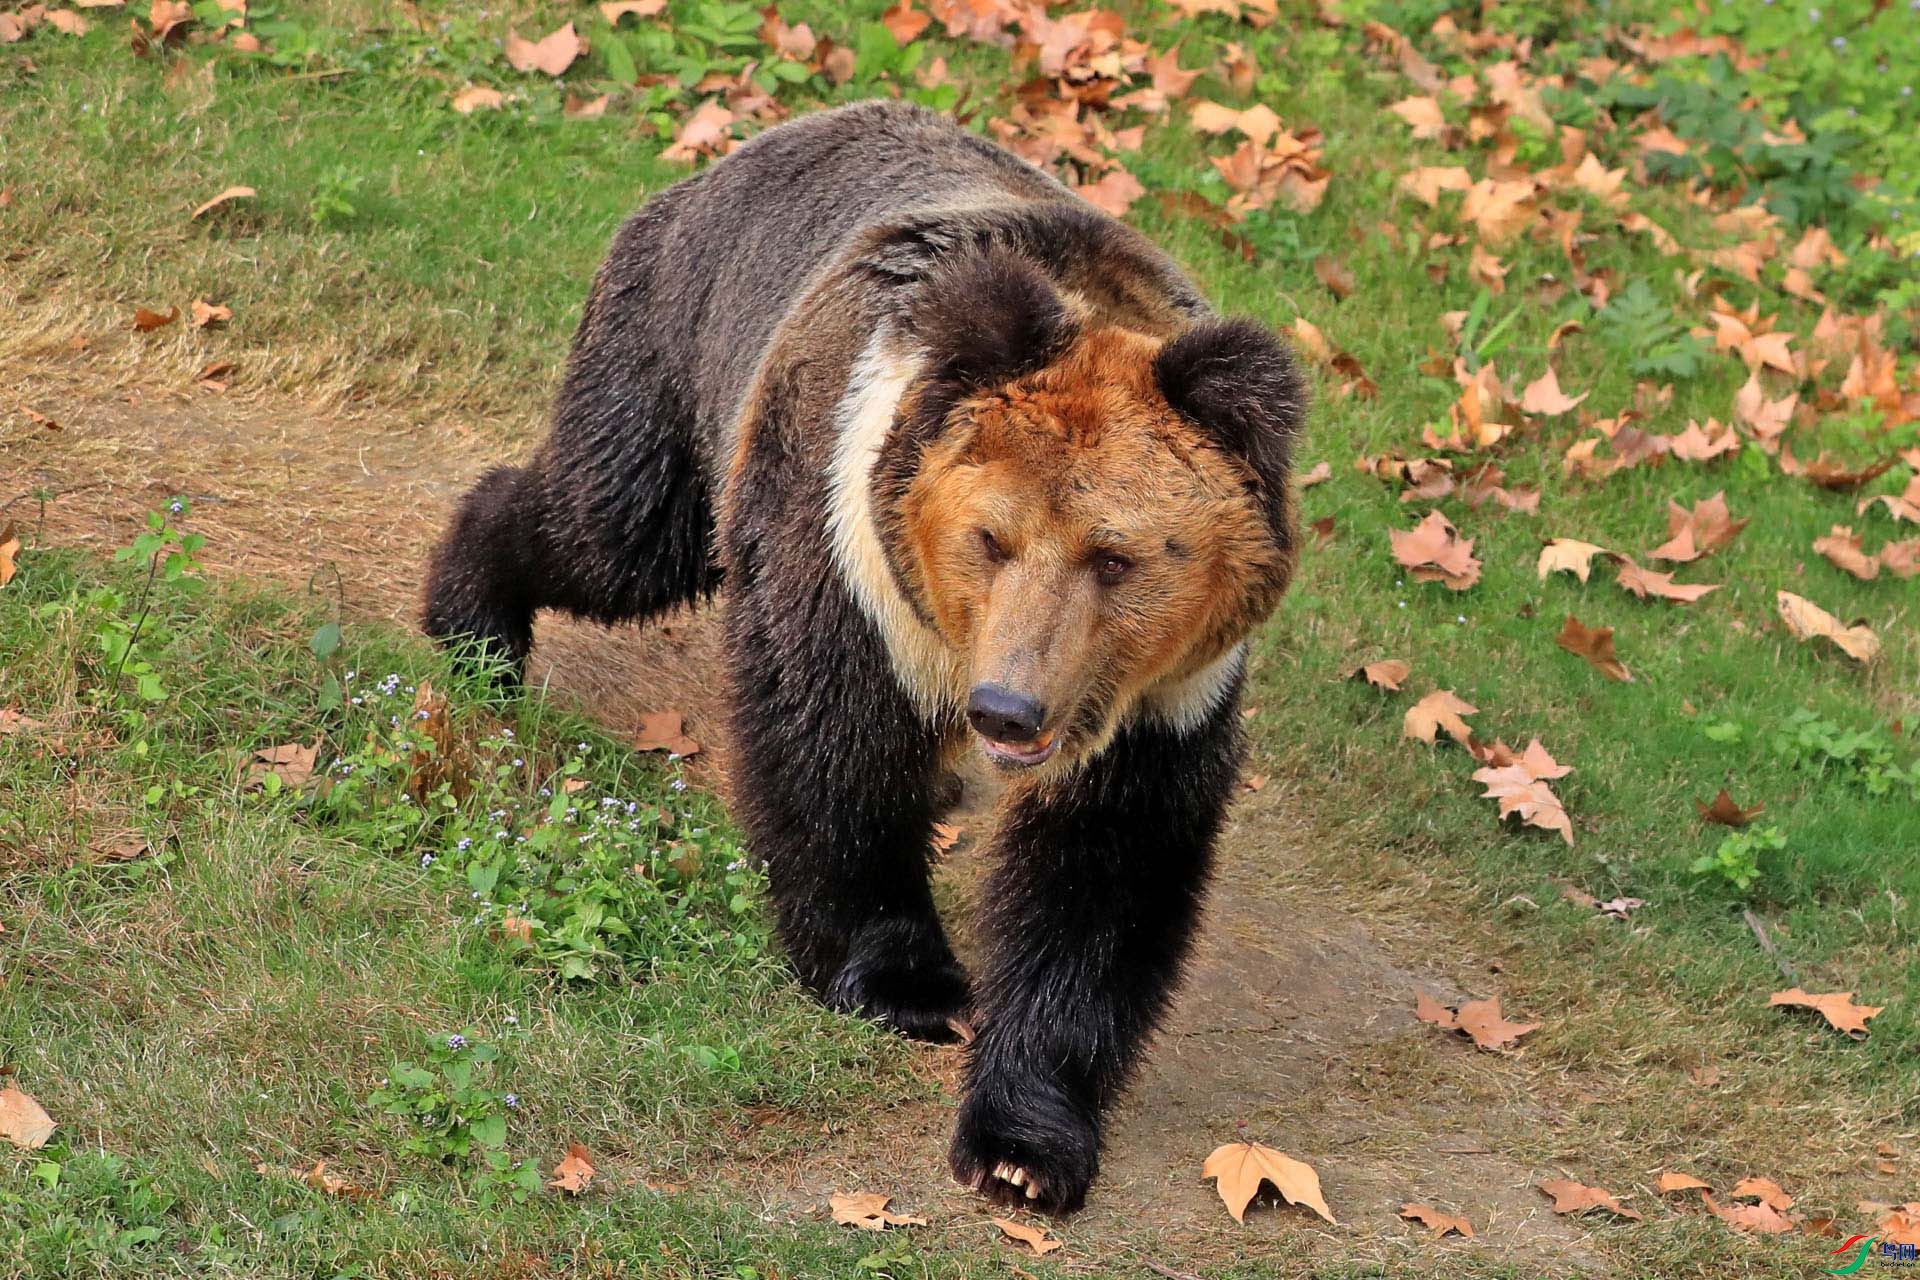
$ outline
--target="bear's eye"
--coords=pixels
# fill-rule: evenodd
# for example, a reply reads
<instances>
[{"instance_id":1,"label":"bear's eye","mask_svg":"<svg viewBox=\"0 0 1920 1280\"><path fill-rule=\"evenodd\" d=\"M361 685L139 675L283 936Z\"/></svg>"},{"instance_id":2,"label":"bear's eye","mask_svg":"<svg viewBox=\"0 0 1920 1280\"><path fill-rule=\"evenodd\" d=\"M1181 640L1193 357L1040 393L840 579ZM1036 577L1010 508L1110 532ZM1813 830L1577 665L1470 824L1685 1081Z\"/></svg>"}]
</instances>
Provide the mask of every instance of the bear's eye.
<instances>
[{"instance_id":1,"label":"bear's eye","mask_svg":"<svg viewBox=\"0 0 1920 1280\"><path fill-rule=\"evenodd\" d=\"M977 532L983 551L988 559L993 562L1002 562L1009 558L1005 549L989 530L982 528Z\"/></svg>"},{"instance_id":2,"label":"bear's eye","mask_svg":"<svg viewBox=\"0 0 1920 1280\"><path fill-rule=\"evenodd\" d=\"M1114 586L1121 582L1133 567L1133 562L1124 557L1114 554L1107 554L1099 557L1096 563L1096 576L1103 585Z\"/></svg>"}]
</instances>

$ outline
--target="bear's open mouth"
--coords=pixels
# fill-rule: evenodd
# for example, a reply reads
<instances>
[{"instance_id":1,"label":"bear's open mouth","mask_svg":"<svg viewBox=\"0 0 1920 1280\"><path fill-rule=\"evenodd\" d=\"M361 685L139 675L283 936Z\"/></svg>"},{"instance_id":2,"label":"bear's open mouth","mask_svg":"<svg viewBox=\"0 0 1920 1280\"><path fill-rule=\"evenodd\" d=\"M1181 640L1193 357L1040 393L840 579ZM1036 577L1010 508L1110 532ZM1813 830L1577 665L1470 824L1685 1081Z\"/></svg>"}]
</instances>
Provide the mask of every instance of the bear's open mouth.
<instances>
[{"instance_id":1,"label":"bear's open mouth","mask_svg":"<svg viewBox=\"0 0 1920 1280\"><path fill-rule=\"evenodd\" d=\"M1028 743L1009 743L982 736L981 740L988 757L998 764L1027 768L1037 766L1052 758L1060 746L1060 734L1049 729Z\"/></svg>"}]
</instances>

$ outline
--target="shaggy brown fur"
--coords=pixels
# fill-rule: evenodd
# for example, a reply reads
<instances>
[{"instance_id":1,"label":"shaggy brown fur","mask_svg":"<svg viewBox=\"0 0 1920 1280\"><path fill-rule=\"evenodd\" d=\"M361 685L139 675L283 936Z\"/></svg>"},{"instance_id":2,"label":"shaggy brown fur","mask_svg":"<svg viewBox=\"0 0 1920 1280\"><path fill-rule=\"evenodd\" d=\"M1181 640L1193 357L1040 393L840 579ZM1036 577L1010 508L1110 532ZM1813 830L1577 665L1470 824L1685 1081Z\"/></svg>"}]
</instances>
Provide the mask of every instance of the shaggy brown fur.
<instances>
[{"instance_id":1,"label":"shaggy brown fur","mask_svg":"<svg viewBox=\"0 0 1920 1280\"><path fill-rule=\"evenodd\" d=\"M739 816L767 870L780 934L798 977L829 1004L935 1040L969 1017L979 1029L949 1157L956 1177L994 1199L1063 1212L1079 1206L1097 1173L1102 1121L1167 1003L1187 952L1242 752L1237 707L1246 639L1285 590L1298 544L1288 478L1305 392L1290 357L1258 324L1218 318L1164 253L1026 164L928 112L873 102L771 129L720 163L651 200L620 232L587 302L549 439L528 466L494 471L469 495L434 559L426 627L446 642L472 641L519 671L539 608L559 608L609 621L649 617L723 585ZM942 759L971 726L986 753L1018 778L1002 809L981 928L990 959L976 979L958 965L933 906L927 859Z\"/></svg>"}]
</instances>

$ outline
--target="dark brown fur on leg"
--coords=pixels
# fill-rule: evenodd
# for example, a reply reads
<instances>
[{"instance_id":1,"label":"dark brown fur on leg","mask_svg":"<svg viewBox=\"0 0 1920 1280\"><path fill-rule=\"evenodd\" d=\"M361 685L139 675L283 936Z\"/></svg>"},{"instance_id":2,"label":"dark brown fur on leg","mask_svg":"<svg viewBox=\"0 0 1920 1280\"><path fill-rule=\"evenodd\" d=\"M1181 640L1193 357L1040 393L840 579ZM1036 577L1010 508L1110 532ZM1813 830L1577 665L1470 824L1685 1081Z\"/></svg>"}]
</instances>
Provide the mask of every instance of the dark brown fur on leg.
<instances>
[{"instance_id":1,"label":"dark brown fur on leg","mask_svg":"<svg viewBox=\"0 0 1920 1280\"><path fill-rule=\"evenodd\" d=\"M998 862L985 900L992 965L982 977L979 1032L950 1156L955 1177L999 1202L1065 1213L1079 1208L1097 1172L1103 1116L1126 1082L1151 1031L1164 1013L1189 950L1210 870L1211 848L1242 760L1236 697L1230 697L1191 734L1145 722L1124 730L1110 748L1072 779L1018 798L995 841Z\"/></svg>"}]
</instances>

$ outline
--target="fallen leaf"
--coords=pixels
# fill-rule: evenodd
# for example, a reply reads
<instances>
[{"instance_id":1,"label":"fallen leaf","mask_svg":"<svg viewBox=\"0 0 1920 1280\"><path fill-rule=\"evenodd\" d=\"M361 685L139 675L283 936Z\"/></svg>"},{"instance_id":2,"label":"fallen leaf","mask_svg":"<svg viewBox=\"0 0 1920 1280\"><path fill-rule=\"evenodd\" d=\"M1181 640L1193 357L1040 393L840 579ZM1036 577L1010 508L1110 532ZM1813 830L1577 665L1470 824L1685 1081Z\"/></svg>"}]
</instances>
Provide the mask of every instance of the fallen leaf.
<instances>
[{"instance_id":1,"label":"fallen leaf","mask_svg":"<svg viewBox=\"0 0 1920 1280\"><path fill-rule=\"evenodd\" d=\"M258 194L252 186L235 185L227 188L195 208L190 216L190 220L197 219L208 212L233 200L253 197Z\"/></svg>"},{"instance_id":2,"label":"fallen leaf","mask_svg":"<svg viewBox=\"0 0 1920 1280\"><path fill-rule=\"evenodd\" d=\"M1524 412L1535 415L1552 416L1566 413L1584 401L1592 393L1586 392L1576 397L1569 397L1560 388L1555 370L1550 365L1543 375L1526 386L1523 391L1521 406Z\"/></svg>"},{"instance_id":3,"label":"fallen leaf","mask_svg":"<svg viewBox=\"0 0 1920 1280\"><path fill-rule=\"evenodd\" d=\"M1044 1256L1063 1247L1063 1242L1052 1237L1046 1228L1027 1225L994 1216L991 1220L1009 1240L1025 1244L1031 1249L1033 1256Z\"/></svg>"},{"instance_id":4,"label":"fallen leaf","mask_svg":"<svg viewBox=\"0 0 1920 1280\"><path fill-rule=\"evenodd\" d=\"M1730 543L1749 523L1748 519L1732 520L1722 491L1696 504L1691 511L1670 501L1668 514L1669 540L1649 554L1652 558L1684 563L1697 559Z\"/></svg>"},{"instance_id":5,"label":"fallen leaf","mask_svg":"<svg viewBox=\"0 0 1920 1280\"><path fill-rule=\"evenodd\" d=\"M316 761L319 745L317 741L312 744L289 743L254 750L248 765L244 785L248 790L260 787L268 776L277 776L284 787L297 788L306 784L311 778Z\"/></svg>"},{"instance_id":6,"label":"fallen leaf","mask_svg":"<svg viewBox=\"0 0 1920 1280\"><path fill-rule=\"evenodd\" d=\"M1414 530L1388 530L1396 562L1409 569L1415 580L1427 582L1439 581L1452 590L1466 590L1479 581L1482 563L1471 555L1474 539L1462 539L1444 515L1435 509Z\"/></svg>"},{"instance_id":7,"label":"fallen leaf","mask_svg":"<svg viewBox=\"0 0 1920 1280\"><path fill-rule=\"evenodd\" d=\"M1441 191L1468 191L1473 185L1473 179L1466 168L1458 166L1422 166L1401 177L1397 186L1429 206L1437 205Z\"/></svg>"},{"instance_id":8,"label":"fallen leaf","mask_svg":"<svg viewBox=\"0 0 1920 1280\"><path fill-rule=\"evenodd\" d=\"M1262 773L1247 775L1242 784L1245 790L1251 793L1256 793L1263 790L1269 779L1269 775Z\"/></svg>"},{"instance_id":9,"label":"fallen leaf","mask_svg":"<svg viewBox=\"0 0 1920 1280\"><path fill-rule=\"evenodd\" d=\"M456 113L467 115L480 110L499 110L504 106L505 96L502 91L488 86L469 85L451 95L450 106Z\"/></svg>"},{"instance_id":10,"label":"fallen leaf","mask_svg":"<svg viewBox=\"0 0 1920 1280\"><path fill-rule=\"evenodd\" d=\"M1864 514L1873 505L1884 505L1889 513L1897 520L1920 524L1920 468L1916 468L1916 473L1910 480L1901 494L1883 494L1863 499L1856 505L1856 514Z\"/></svg>"},{"instance_id":11,"label":"fallen leaf","mask_svg":"<svg viewBox=\"0 0 1920 1280\"><path fill-rule=\"evenodd\" d=\"M1920 575L1920 536L1899 541L1883 543L1878 555L1881 566L1897 577L1912 578Z\"/></svg>"},{"instance_id":12,"label":"fallen leaf","mask_svg":"<svg viewBox=\"0 0 1920 1280\"><path fill-rule=\"evenodd\" d=\"M1723 426L1710 417L1704 427L1691 418L1683 431L1667 439L1667 453L1678 460L1704 462L1736 452L1740 446L1739 440L1732 428Z\"/></svg>"},{"instance_id":13,"label":"fallen leaf","mask_svg":"<svg viewBox=\"0 0 1920 1280\"><path fill-rule=\"evenodd\" d=\"M1344 300L1354 292L1357 286L1356 279L1351 269L1341 257L1329 254L1321 254L1315 258L1313 268L1316 276L1338 300Z\"/></svg>"},{"instance_id":14,"label":"fallen leaf","mask_svg":"<svg viewBox=\"0 0 1920 1280\"><path fill-rule=\"evenodd\" d=\"M170 308L168 313L162 314L144 307L136 307L131 327L138 332L149 332L173 323L180 317L180 310L177 305Z\"/></svg>"},{"instance_id":15,"label":"fallen leaf","mask_svg":"<svg viewBox=\"0 0 1920 1280\"><path fill-rule=\"evenodd\" d=\"M4 587L16 577L18 557L22 548L22 542L12 521L0 528L0 587Z\"/></svg>"},{"instance_id":16,"label":"fallen leaf","mask_svg":"<svg viewBox=\"0 0 1920 1280\"><path fill-rule=\"evenodd\" d=\"M16 1088L9 1086L0 1089L0 1135L17 1148L35 1150L45 1146L56 1128L54 1121L33 1097Z\"/></svg>"},{"instance_id":17,"label":"fallen leaf","mask_svg":"<svg viewBox=\"0 0 1920 1280\"><path fill-rule=\"evenodd\" d=\"M691 161L702 155L717 154L725 144L735 119L734 112L717 98L708 98L683 122L674 142L661 152L662 159L670 161Z\"/></svg>"},{"instance_id":18,"label":"fallen leaf","mask_svg":"<svg viewBox=\"0 0 1920 1280\"><path fill-rule=\"evenodd\" d=\"M537 42L526 40L510 29L503 48L508 64L520 72L538 71L554 77L563 74L571 64L587 50L585 44L570 21Z\"/></svg>"},{"instance_id":19,"label":"fallen leaf","mask_svg":"<svg viewBox=\"0 0 1920 1280\"><path fill-rule=\"evenodd\" d=\"M1779 1234L1792 1231L1795 1225L1794 1220L1765 1202L1751 1205L1739 1204L1720 1205L1705 1191L1700 1191L1700 1199L1707 1209L1724 1222L1738 1230L1762 1234Z\"/></svg>"},{"instance_id":20,"label":"fallen leaf","mask_svg":"<svg viewBox=\"0 0 1920 1280\"><path fill-rule=\"evenodd\" d=\"M931 840L932 850L936 853L945 853L951 849L963 833L964 827L952 824L940 822L933 824Z\"/></svg>"},{"instance_id":21,"label":"fallen leaf","mask_svg":"<svg viewBox=\"0 0 1920 1280\"><path fill-rule=\"evenodd\" d=\"M576 119L603 118L612 99L611 93L604 93L590 99L568 92L563 103L563 113L566 117Z\"/></svg>"},{"instance_id":22,"label":"fallen leaf","mask_svg":"<svg viewBox=\"0 0 1920 1280\"><path fill-rule=\"evenodd\" d=\"M1202 1177L1216 1179L1216 1188L1234 1220L1243 1222L1246 1209L1264 1182L1272 1185L1288 1203L1303 1205L1311 1209L1328 1222L1337 1224L1323 1198L1318 1177L1312 1167L1276 1150L1257 1143L1234 1143L1219 1146L1208 1156L1203 1166Z\"/></svg>"},{"instance_id":23,"label":"fallen leaf","mask_svg":"<svg viewBox=\"0 0 1920 1280\"><path fill-rule=\"evenodd\" d=\"M233 315L231 308L223 304L212 304L196 297L190 304L190 327L201 329L220 326L231 320Z\"/></svg>"},{"instance_id":24,"label":"fallen leaf","mask_svg":"<svg viewBox=\"0 0 1920 1280\"><path fill-rule=\"evenodd\" d=\"M1483 797L1498 800L1501 817L1516 816L1525 824L1558 832L1569 846L1574 843L1571 821L1562 804L1547 782L1524 763L1488 766L1477 771L1471 776L1486 787Z\"/></svg>"},{"instance_id":25,"label":"fallen leaf","mask_svg":"<svg viewBox=\"0 0 1920 1280\"><path fill-rule=\"evenodd\" d=\"M1865 1022L1881 1012L1884 1007L1861 1006L1854 1003L1852 992L1810 994L1797 986L1787 990L1773 993L1769 999L1770 1006L1784 1006L1812 1008L1821 1014L1831 1026L1857 1040L1866 1038L1869 1032Z\"/></svg>"},{"instance_id":26,"label":"fallen leaf","mask_svg":"<svg viewBox=\"0 0 1920 1280\"><path fill-rule=\"evenodd\" d=\"M1607 553L1603 547L1570 538L1555 538L1547 541L1540 554L1537 565L1537 576L1543 581L1551 572L1562 571L1573 573L1583 583L1589 580L1592 556Z\"/></svg>"},{"instance_id":27,"label":"fallen leaf","mask_svg":"<svg viewBox=\"0 0 1920 1280\"><path fill-rule=\"evenodd\" d=\"M1327 461L1322 461L1300 476L1297 482L1299 488L1304 489L1309 488L1326 481L1331 478L1331 465Z\"/></svg>"},{"instance_id":28,"label":"fallen leaf","mask_svg":"<svg viewBox=\"0 0 1920 1280\"><path fill-rule=\"evenodd\" d=\"M1691 604L1718 588L1718 584L1674 584L1671 574L1644 569L1629 557L1620 556L1617 582L1624 589L1641 598L1658 598L1681 604Z\"/></svg>"},{"instance_id":29,"label":"fallen leaf","mask_svg":"<svg viewBox=\"0 0 1920 1280\"><path fill-rule=\"evenodd\" d=\"M1733 827L1743 827L1764 810L1764 805L1756 805L1749 809L1743 808L1735 802L1727 790L1722 788L1711 803L1694 802L1702 821Z\"/></svg>"},{"instance_id":30,"label":"fallen leaf","mask_svg":"<svg viewBox=\"0 0 1920 1280\"><path fill-rule=\"evenodd\" d=\"M916 1216L894 1214L886 1208L892 1196L881 1193L845 1193L833 1192L830 1197L831 1215L834 1222L873 1231L882 1231L891 1226L927 1225L926 1219Z\"/></svg>"},{"instance_id":31,"label":"fallen leaf","mask_svg":"<svg viewBox=\"0 0 1920 1280\"><path fill-rule=\"evenodd\" d=\"M1791 1208L1795 1202L1793 1197L1787 1193L1772 1179L1750 1176L1743 1179L1728 1193L1731 1198L1753 1198L1772 1208L1783 1211Z\"/></svg>"},{"instance_id":32,"label":"fallen leaf","mask_svg":"<svg viewBox=\"0 0 1920 1280\"><path fill-rule=\"evenodd\" d=\"M1417 139L1438 139L1444 135L1446 128L1445 118L1437 98L1430 96L1412 96L1390 104L1386 109L1400 118L1411 127L1413 137Z\"/></svg>"},{"instance_id":33,"label":"fallen leaf","mask_svg":"<svg viewBox=\"0 0 1920 1280\"><path fill-rule=\"evenodd\" d=\"M665 11L667 0L607 0L597 6L609 25L617 25L622 17L630 15L640 18L656 16Z\"/></svg>"},{"instance_id":34,"label":"fallen leaf","mask_svg":"<svg viewBox=\"0 0 1920 1280\"><path fill-rule=\"evenodd\" d=\"M1146 193L1145 187L1129 172L1123 168L1116 167L1104 175L1095 183L1076 185L1075 191L1082 199L1114 217L1124 217L1133 204Z\"/></svg>"},{"instance_id":35,"label":"fallen leaf","mask_svg":"<svg viewBox=\"0 0 1920 1280\"><path fill-rule=\"evenodd\" d=\"M918 37L932 21L931 17L914 9L909 0L901 0L896 4L881 15L881 21L894 37L898 44L904 47Z\"/></svg>"},{"instance_id":36,"label":"fallen leaf","mask_svg":"<svg viewBox=\"0 0 1920 1280\"><path fill-rule=\"evenodd\" d=\"M1564 1179L1554 1179L1537 1184L1539 1189L1554 1199L1553 1212L1560 1214L1583 1214L1599 1209L1623 1218L1639 1220L1642 1215L1621 1205L1614 1196L1603 1189Z\"/></svg>"},{"instance_id":37,"label":"fallen leaf","mask_svg":"<svg viewBox=\"0 0 1920 1280\"><path fill-rule=\"evenodd\" d=\"M1351 673L1351 678L1364 680L1377 688L1387 691L1399 691L1402 683L1411 673L1411 665L1402 660L1386 659L1363 665Z\"/></svg>"},{"instance_id":38,"label":"fallen leaf","mask_svg":"<svg viewBox=\"0 0 1920 1280\"><path fill-rule=\"evenodd\" d=\"M46 17L49 24L65 34L76 36L85 35L90 29L90 25L80 14L67 10L54 9L47 12Z\"/></svg>"},{"instance_id":39,"label":"fallen leaf","mask_svg":"<svg viewBox=\"0 0 1920 1280\"><path fill-rule=\"evenodd\" d=\"M1476 713L1478 709L1447 690L1439 690L1425 696L1404 714L1403 737L1434 744L1438 731L1444 730L1448 736L1463 744L1471 740L1471 730L1462 717Z\"/></svg>"},{"instance_id":40,"label":"fallen leaf","mask_svg":"<svg viewBox=\"0 0 1920 1280\"><path fill-rule=\"evenodd\" d=\"M1569 613L1555 642L1564 650L1582 658L1604 675L1617 681L1632 682L1634 678L1614 654L1614 628L1588 628Z\"/></svg>"},{"instance_id":41,"label":"fallen leaf","mask_svg":"<svg viewBox=\"0 0 1920 1280\"><path fill-rule=\"evenodd\" d=\"M1882 1237L1891 1243L1920 1245L1920 1201L1912 1201L1900 1206L1882 1206L1889 1210L1878 1224Z\"/></svg>"},{"instance_id":42,"label":"fallen leaf","mask_svg":"<svg viewBox=\"0 0 1920 1280\"><path fill-rule=\"evenodd\" d=\"M570 1143L567 1153L555 1166L552 1178L547 1182L548 1187L572 1195L583 1193L598 1172L592 1161L588 1150L582 1143Z\"/></svg>"},{"instance_id":43,"label":"fallen leaf","mask_svg":"<svg viewBox=\"0 0 1920 1280\"><path fill-rule=\"evenodd\" d=\"M1522 1037L1537 1029L1540 1024L1518 1024L1503 1018L1499 997L1465 1002L1456 1010L1450 1009L1422 993L1416 993L1416 1018L1444 1029L1464 1032L1483 1050L1494 1051L1511 1047Z\"/></svg>"},{"instance_id":44,"label":"fallen leaf","mask_svg":"<svg viewBox=\"0 0 1920 1280\"><path fill-rule=\"evenodd\" d=\"M1862 664L1872 662L1879 652L1880 644L1878 636L1864 624L1845 626L1834 616L1803 597L1780 589L1776 594L1778 609L1790 632L1801 640L1825 639Z\"/></svg>"},{"instance_id":45,"label":"fallen leaf","mask_svg":"<svg viewBox=\"0 0 1920 1280\"><path fill-rule=\"evenodd\" d=\"M1855 467L1830 459L1823 450L1811 463L1799 464L1792 456L1790 451L1783 449L1781 456L1782 470L1789 474L1800 474L1819 487L1838 492L1856 490L1891 469L1899 459L1891 456L1861 467Z\"/></svg>"},{"instance_id":46,"label":"fallen leaf","mask_svg":"<svg viewBox=\"0 0 1920 1280\"><path fill-rule=\"evenodd\" d=\"M45 727L42 722L26 715L14 708L0 708L0 737L33 732Z\"/></svg>"},{"instance_id":47,"label":"fallen leaf","mask_svg":"<svg viewBox=\"0 0 1920 1280\"><path fill-rule=\"evenodd\" d=\"M89 850L102 862L130 862L145 856L152 851L147 838L136 833L120 833L96 836L89 844Z\"/></svg>"},{"instance_id":48,"label":"fallen leaf","mask_svg":"<svg viewBox=\"0 0 1920 1280\"><path fill-rule=\"evenodd\" d=\"M1879 556L1864 554L1861 536L1854 533L1850 526L1834 525L1827 534L1813 541L1813 550L1824 557L1836 567L1861 580L1872 580L1878 577L1881 567Z\"/></svg>"},{"instance_id":49,"label":"fallen leaf","mask_svg":"<svg viewBox=\"0 0 1920 1280\"><path fill-rule=\"evenodd\" d=\"M674 708L647 713L642 716L641 726L633 744L635 750L644 751L664 750L675 756L685 757L698 753L701 749L700 743L684 734L683 714Z\"/></svg>"},{"instance_id":50,"label":"fallen leaf","mask_svg":"<svg viewBox=\"0 0 1920 1280\"><path fill-rule=\"evenodd\" d=\"M1663 1194L1694 1189L1711 1190L1710 1185L1690 1175L1673 1171L1662 1171L1657 1181L1658 1190Z\"/></svg>"},{"instance_id":51,"label":"fallen leaf","mask_svg":"<svg viewBox=\"0 0 1920 1280\"><path fill-rule=\"evenodd\" d=\"M326 1161L317 1161L309 1168L305 1169L271 1165L263 1162L254 1164L256 1172L264 1176L289 1177L325 1194L344 1198L361 1199L372 1197L373 1192L335 1174L328 1173Z\"/></svg>"},{"instance_id":52,"label":"fallen leaf","mask_svg":"<svg viewBox=\"0 0 1920 1280\"><path fill-rule=\"evenodd\" d=\"M1405 1203L1401 1207L1397 1215L1404 1219L1418 1222L1432 1230L1435 1238L1442 1238L1451 1233L1470 1239L1476 1234L1467 1218L1446 1214L1430 1205L1422 1203Z\"/></svg>"}]
</instances>

